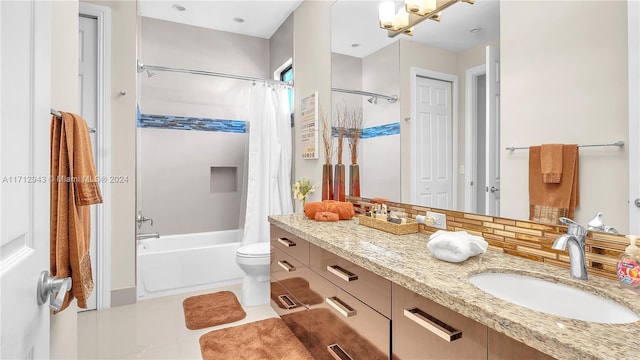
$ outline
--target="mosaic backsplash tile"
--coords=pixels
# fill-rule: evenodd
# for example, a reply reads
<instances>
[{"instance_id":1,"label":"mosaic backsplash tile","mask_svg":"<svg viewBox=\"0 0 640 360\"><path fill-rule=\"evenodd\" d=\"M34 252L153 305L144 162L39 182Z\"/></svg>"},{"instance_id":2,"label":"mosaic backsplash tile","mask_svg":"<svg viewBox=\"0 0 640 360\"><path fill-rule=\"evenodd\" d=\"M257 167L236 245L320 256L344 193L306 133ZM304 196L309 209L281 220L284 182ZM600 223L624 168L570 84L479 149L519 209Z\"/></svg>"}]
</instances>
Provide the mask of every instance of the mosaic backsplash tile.
<instances>
[{"instance_id":1,"label":"mosaic backsplash tile","mask_svg":"<svg viewBox=\"0 0 640 360\"><path fill-rule=\"evenodd\" d=\"M140 114L138 116L137 127L142 128L153 128L177 130L212 131L239 133L247 133L247 121L189 117L184 117L168 115Z\"/></svg>"},{"instance_id":2,"label":"mosaic backsplash tile","mask_svg":"<svg viewBox=\"0 0 640 360\"><path fill-rule=\"evenodd\" d=\"M554 250L551 247L555 239L562 234L566 233L566 225L550 225L526 221L445 210L394 202L385 202L391 210L405 210L413 219L418 214L424 215L428 210L446 214L447 231L466 231L471 234L481 236L488 242L491 249L515 256L523 257L536 261L545 262L565 268L569 267L569 256L567 251ZM589 231L586 240L586 252L588 273L613 279L617 279L616 270L617 258L624 250L629 241L622 235ZM348 196L346 200L353 203L356 211L361 213L371 206L370 199ZM428 235L439 229L424 226L420 225L419 231Z\"/></svg>"},{"instance_id":3,"label":"mosaic backsplash tile","mask_svg":"<svg viewBox=\"0 0 640 360\"><path fill-rule=\"evenodd\" d=\"M367 128L363 128L360 138L364 139L384 136L395 135L400 134L400 123L399 122L395 123L391 123ZM338 134L338 127L332 127L332 136L337 138ZM351 130L348 128L347 132Z\"/></svg>"}]
</instances>

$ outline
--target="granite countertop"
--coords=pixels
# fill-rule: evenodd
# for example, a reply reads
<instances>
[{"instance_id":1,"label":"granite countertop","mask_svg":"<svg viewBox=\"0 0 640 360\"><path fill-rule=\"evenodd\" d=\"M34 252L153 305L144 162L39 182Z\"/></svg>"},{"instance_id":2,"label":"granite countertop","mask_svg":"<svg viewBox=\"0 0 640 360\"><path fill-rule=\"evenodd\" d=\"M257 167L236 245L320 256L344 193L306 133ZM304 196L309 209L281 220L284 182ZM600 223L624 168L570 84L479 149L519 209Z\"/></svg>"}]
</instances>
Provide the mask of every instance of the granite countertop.
<instances>
[{"instance_id":1,"label":"granite countertop","mask_svg":"<svg viewBox=\"0 0 640 360\"><path fill-rule=\"evenodd\" d=\"M505 272L529 275L576 287L619 302L640 315L640 297L621 289L616 281L591 275L587 281L571 279L567 269L490 250L485 253L460 263L450 263L438 260L427 250L428 235L422 233L399 236L359 225L357 219L334 222L318 222L308 219L302 214L269 216L269 222L291 233L369 270L385 278L545 353L560 359L637 359L639 353L640 321L629 324L601 324L559 317L521 307L492 296L471 284L468 279L472 275L485 272Z\"/></svg>"}]
</instances>

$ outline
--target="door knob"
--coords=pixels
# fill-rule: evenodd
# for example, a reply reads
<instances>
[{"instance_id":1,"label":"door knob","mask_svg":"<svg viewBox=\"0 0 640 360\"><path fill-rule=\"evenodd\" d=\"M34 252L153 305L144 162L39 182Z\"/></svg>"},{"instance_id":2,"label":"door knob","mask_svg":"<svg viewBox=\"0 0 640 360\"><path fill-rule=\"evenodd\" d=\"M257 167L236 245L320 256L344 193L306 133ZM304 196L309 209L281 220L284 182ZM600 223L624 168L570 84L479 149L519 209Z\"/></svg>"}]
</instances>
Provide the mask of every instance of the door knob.
<instances>
[{"instance_id":1,"label":"door knob","mask_svg":"<svg viewBox=\"0 0 640 360\"><path fill-rule=\"evenodd\" d=\"M640 198L636 198L634 202L635 206L640 208Z\"/></svg>"},{"instance_id":2,"label":"door knob","mask_svg":"<svg viewBox=\"0 0 640 360\"><path fill-rule=\"evenodd\" d=\"M62 279L49 276L49 271L45 270L41 272L38 282L37 287L38 304L41 305L45 303L48 297L50 301L49 307L54 311L58 311L62 306L66 293L71 290L72 285L72 281L71 277L62 278Z\"/></svg>"},{"instance_id":3,"label":"door knob","mask_svg":"<svg viewBox=\"0 0 640 360\"><path fill-rule=\"evenodd\" d=\"M492 186L490 189L490 192L493 193L497 192L501 189Z\"/></svg>"}]
</instances>

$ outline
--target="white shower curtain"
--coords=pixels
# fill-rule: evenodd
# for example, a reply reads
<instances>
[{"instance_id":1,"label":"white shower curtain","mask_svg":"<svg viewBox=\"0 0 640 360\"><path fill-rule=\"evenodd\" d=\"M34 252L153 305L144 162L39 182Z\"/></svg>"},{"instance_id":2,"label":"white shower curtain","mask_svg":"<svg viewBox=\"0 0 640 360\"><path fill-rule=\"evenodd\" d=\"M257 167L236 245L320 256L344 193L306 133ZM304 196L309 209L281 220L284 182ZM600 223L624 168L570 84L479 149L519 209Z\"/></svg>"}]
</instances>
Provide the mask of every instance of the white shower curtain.
<instances>
[{"instance_id":1,"label":"white shower curtain","mask_svg":"<svg viewBox=\"0 0 640 360\"><path fill-rule=\"evenodd\" d=\"M242 245L269 241L269 224L267 219L268 215L288 214L293 212L291 186L291 163L292 151L291 138L290 111L286 89L281 86L270 86L257 84L252 87L250 96L249 127L249 143L246 208Z\"/></svg>"}]
</instances>

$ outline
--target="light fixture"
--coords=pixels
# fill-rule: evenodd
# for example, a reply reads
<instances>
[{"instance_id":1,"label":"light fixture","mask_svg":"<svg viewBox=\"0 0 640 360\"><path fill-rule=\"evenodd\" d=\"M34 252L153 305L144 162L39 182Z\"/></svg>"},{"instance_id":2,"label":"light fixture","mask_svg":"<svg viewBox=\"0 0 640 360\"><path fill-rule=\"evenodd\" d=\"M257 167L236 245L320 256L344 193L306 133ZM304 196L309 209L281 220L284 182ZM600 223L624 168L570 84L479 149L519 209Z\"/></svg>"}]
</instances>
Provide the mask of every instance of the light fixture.
<instances>
[{"instance_id":1,"label":"light fixture","mask_svg":"<svg viewBox=\"0 0 640 360\"><path fill-rule=\"evenodd\" d=\"M448 0L438 5L437 0L404 0L404 6L396 12L394 1L386 1L379 4L379 24L382 29L388 30L388 37L394 37L401 33L408 35L412 35L414 26L427 19L436 21L440 21L441 12L450 6L458 2L465 2L473 5L475 0Z\"/></svg>"}]
</instances>

